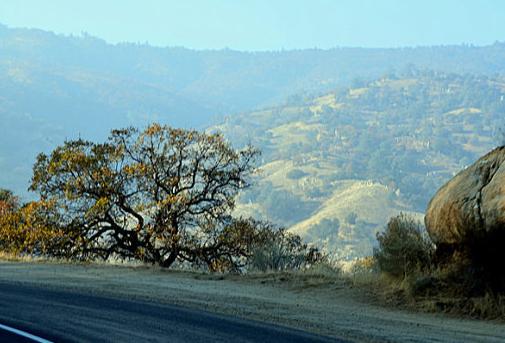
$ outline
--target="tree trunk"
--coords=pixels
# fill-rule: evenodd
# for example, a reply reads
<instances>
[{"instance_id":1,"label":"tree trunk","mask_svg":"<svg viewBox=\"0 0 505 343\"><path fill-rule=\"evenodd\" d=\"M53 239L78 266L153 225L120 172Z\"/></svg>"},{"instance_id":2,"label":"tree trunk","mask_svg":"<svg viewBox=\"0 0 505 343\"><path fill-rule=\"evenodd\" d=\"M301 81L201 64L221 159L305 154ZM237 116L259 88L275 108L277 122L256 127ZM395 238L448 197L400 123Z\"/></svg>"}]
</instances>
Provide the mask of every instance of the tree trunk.
<instances>
[{"instance_id":1,"label":"tree trunk","mask_svg":"<svg viewBox=\"0 0 505 343\"><path fill-rule=\"evenodd\" d=\"M168 268L174 263L177 258L179 254L179 250L178 249L174 249L169 255L166 259L159 262L159 266L164 268Z\"/></svg>"}]
</instances>

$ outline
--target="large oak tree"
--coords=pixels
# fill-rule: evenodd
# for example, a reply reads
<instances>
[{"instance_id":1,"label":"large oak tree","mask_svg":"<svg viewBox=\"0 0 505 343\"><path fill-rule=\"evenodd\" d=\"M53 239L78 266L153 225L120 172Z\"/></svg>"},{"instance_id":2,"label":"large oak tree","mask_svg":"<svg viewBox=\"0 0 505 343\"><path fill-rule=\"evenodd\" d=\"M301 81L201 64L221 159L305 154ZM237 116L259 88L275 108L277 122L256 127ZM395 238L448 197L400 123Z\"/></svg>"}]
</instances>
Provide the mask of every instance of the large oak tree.
<instances>
[{"instance_id":1,"label":"large oak tree","mask_svg":"<svg viewBox=\"0 0 505 343\"><path fill-rule=\"evenodd\" d=\"M51 215L56 218L67 239L65 247L60 247L68 257L81 259L118 257L135 259L168 267L178 259L190 261L197 259L215 260L230 252L220 238L227 229L237 193L248 185L258 151L251 147L236 151L221 135L179 129L153 124L143 131L133 128L113 131L105 143L99 144L82 140L68 141L54 150L50 155L40 154L34 166L31 189L39 193L42 201L50 202L54 209Z\"/></svg>"}]
</instances>

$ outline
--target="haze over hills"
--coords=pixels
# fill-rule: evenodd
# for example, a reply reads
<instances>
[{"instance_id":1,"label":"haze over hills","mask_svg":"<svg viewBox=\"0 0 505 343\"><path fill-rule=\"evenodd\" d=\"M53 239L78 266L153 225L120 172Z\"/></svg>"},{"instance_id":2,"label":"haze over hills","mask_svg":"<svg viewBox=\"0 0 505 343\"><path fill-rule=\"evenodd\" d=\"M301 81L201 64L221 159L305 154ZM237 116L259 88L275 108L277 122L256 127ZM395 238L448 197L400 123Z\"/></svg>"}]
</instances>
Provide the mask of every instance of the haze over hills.
<instances>
[{"instance_id":1,"label":"haze over hills","mask_svg":"<svg viewBox=\"0 0 505 343\"><path fill-rule=\"evenodd\" d=\"M356 256L370 250L376 232L390 215L403 211L422 212L435 189L457 171L493 145L496 130L503 122L503 76L505 72L505 43L479 47L467 45L389 49L342 48L285 51L243 52L228 50L191 50L179 47L161 48L129 43L112 45L91 36L63 36L40 30L8 28L0 25L0 187L11 189L28 199L26 191L36 153L54 148L68 138L103 139L110 129L132 125L141 126L153 121L176 126L203 128L210 126L221 129L237 146L251 141L263 150L263 173L255 190L242 196L239 212L269 218L298 232L308 239L331 248L341 248L343 256ZM332 231L338 230L337 241L327 241Z\"/></svg>"},{"instance_id":2,"label":"haze over hills","mask_svg":"<svg viewBox=\"0 0 505 343\"><path fill-rule=\"evenodd\" d=\"M317 97L293 98L284 105L231 117L215 129L223 132L238 145L251 143L264 151L262 171L255 187L242 195L238 213L277 221L303 237L345 258L369 255L375 242L375 234L382 229L388 218L401 212L409 212L421 218L429 200L439 187L459 171L499 143L501 133L499 128L505 126L505 79L412 70L401 76L392 75L355 87L344 87Z\"/></svg>"}]
</instances>

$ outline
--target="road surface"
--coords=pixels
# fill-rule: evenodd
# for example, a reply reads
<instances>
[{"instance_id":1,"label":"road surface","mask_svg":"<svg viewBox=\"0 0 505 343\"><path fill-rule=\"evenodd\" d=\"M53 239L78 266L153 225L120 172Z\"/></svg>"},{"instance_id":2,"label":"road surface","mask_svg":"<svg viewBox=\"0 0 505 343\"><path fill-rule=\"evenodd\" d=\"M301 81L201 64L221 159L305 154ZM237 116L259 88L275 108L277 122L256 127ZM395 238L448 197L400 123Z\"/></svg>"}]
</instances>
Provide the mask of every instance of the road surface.
<instances>
[{"instance_id":1,"label":"road surface","mask_svg":"<svg viewBox=\"0 0 505 343\"><path fill-rule=\"evenodd\" d=\"M248 321L171 305L153 303L101 296L91 294L56 290L36 286L0 281L0 324L7 325L54 342L263 342L344 342L295 330L253 321ZM4 341L7 337L14 338L9 333L0 331L0 340ZM28 342L20 338L18 342Z\"/></svg>"}]
</instances>

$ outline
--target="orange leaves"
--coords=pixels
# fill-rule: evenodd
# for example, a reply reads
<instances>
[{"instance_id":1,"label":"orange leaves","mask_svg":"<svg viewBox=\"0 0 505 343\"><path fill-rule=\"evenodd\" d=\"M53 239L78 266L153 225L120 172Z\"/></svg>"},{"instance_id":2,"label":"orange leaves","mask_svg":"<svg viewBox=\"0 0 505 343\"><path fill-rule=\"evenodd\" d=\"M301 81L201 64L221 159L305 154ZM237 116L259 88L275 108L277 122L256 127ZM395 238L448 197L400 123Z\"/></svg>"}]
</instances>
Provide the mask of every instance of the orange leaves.
<instances>
[{"instance_id":1,"label":"orange leaves","mask_svg":"<svg viewBox=\"0 0 505 343\"><path fill-rule=\"evenodd\" d=\"M124 173L130 176L140 176L145 175L147 174L149 170L149 166L144 163L140 162L136 163L134 163L125 165L123 168Z\"/></svg>"},{"instance_id":2,"label":"orange leaves","mask_svg":"<svg viewBox=\"0 0 505 343\"><path fill-rule=\"evenodd\" d=\"M42 201L31 202L18 209L14 209L4 215L0 216L0 238L1 236L0 248L5 251L17 254L25 252L31 253L37 251L43 254L54 239L64 236L62 232L56 228L49 225L46 220L45 213L52 205L50 202Z\"/></svg>"},{"instance_id":3,"label":"orange leaves","mask_svg":"<svg viewBox=\"0 0 505 343\"><path fill-rule=\"evenodd\" d=\"M91 178L96 181L106 180L112 177L113 177L113 171L109 168L105 166L94 170L91 173Z\"/></svg>"},{"instance_id":4,"label":"orange leaves","mask_svg":"<svg viewBox=\"0 0 505 343\"><path fill-rule=\"evenodd\" d=\"M12 239L14 239L16 234L15 230L12 230L17 224L20 220L18 209L18 202L17 197L14 196L13 193L7 190L0 190L0 248Z\"/></svg>"},{"instance_id":5,"label":"orange leaves","mask_svg":"<svg viewBox=\"0 0 505 343\"><path fill-rule=\"evenodd\" d=\"M14 204L8 203L10 202L0 200L0 216L4 216L8 214L14 210L15 209L13 205Z\"/></svg>"},{"instance_id":6,"label":"orange leaves","mask_svg":"<svg viewBox=\"0 0 505 343\"><path fill-rule=\"evenodd\" d=\"M163 129L161 125L156 123L154 123L147 127L147 128L144 132L145 135L150 136L158 135L162 130Z\"/></svg>"}]
</instances>

